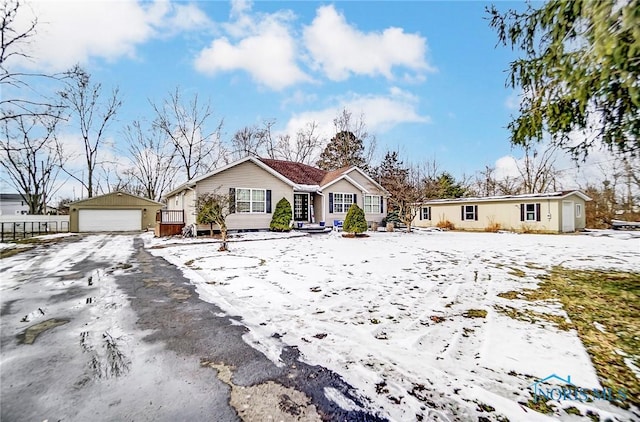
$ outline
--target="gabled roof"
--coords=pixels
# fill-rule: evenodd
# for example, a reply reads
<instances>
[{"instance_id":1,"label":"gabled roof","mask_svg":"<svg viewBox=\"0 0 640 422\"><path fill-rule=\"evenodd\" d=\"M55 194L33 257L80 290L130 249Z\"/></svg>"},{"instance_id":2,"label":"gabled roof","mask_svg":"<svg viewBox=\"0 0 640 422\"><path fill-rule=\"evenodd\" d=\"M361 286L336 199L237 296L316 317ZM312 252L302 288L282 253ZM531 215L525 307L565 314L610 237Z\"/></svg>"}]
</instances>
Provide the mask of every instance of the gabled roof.
<instances>
[{"instance_id":1,"label":"gabled roof","mask_svg":"<svg viewBox=\"0 0 640 422\"><path fill-rule=\"evenodd\" d=\"M485 197L468 197L449 199L435 199L424 201L424 203L434 204L441 203L455 203L478 202L515 201L533 199L562 199L574 194L588 202L592 199L579 190L570 190L568 191L562 191L547 193L526 194L514 195L489 196Z\"/></svg>"},{"instance_id":2,"label":"gabled roof","mask_svg":"<svg viewBox=\"0 0 640 422\"><path fill-rule=\"evenodd\" d=\"M106 194L78 200L68 203L67 206L71 205L82 204L80 203L87 204L91 202L99 202L103 198L110 196L125 196L138 201L150 203L148 204L153 205L160 205L164 206L164 204L153 200L128 193L119 191L115 191Z\"/></svg>"},{"instance_id":3,"label":"gabled roof","mask_svg":"<svg viewBox=\"0 0 640 422\"><path fill-rule=\"evenodd\" d=\"M280 160L263 158L259 158L260 161L268 166L294 183L304 185L319 185L326 173L326 171L302 163Z\"/></svg>"},{"instance_id":4,"label":"gabled roof","mask_svg":"<svg viewBox=\"0 0 640 422\"><path fill-rule=\"evenodd\" d=\"M318 184L322 186L325 186L344 175L350 168L353 168L350 166L346 166L341 168L334 170L326 172L325 173L324 177L320 180Z\"/></svg>"},{"instance_id":5,"label":"gabled roof","mask_svg":"<svg viewBox=\"0 0 640 422\"><path fill-rule=\"evenodd\" d=\"M339 169L331 171L327 171L311 166L302 163L280 160L264 158L258 158L249 156L231 163L184 183L166 194L165 197L168 197L195 186L197 182L213 176L228 169L248 161L253 163L294 188L309 191L313 191L318 190L342 179L345 179L362 191L366 192L366 189L354 181L352 178L348 177L348 173L355 171L361 174L384 192L388 193L382 186L357 167L353 166L343 167Z\"/></svg>"}]
</instances>

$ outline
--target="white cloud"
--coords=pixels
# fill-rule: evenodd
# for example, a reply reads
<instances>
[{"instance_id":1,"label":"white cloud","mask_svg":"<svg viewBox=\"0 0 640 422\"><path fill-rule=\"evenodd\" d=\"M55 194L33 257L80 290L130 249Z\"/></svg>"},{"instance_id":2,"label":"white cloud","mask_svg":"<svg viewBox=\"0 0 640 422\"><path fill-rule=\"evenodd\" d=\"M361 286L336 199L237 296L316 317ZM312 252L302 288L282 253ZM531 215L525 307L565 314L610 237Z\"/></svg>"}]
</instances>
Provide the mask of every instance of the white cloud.
<instances>
[{"instance_id":1,"label":"white cloud","mask_svg":"<svg viewBox=\"0 0 640 422\"><path fill-rule=\"evenodd\" d=\"M76 63L85 63L92 58L100 58L112 61L124 57L135 57L137 47L155 37L165 37L183 30L193 30L209 24L209 20L203 12L192 4L175 4L165 0L159 0L154 2L120 1L49 1L40 0L27 3L19 10L18 21L18 28L25 28L36 15L38 20L37 33L27 53L34 59L13 64L50 71L59 71L67 69Z\"/></svg>"},{"instance_id":2,"label":"white cloud","mask_svg":"<svg viewBox=\"0 0 640 422\"><path fill-rule=\"evenodd\" d=\"M297 51L296 42L289 27L289 22L293 17L290 12L283 11L272 14L257 14L253 16L247 14L249 7L245 2L235 2L232 11L232 16L235 20L223 26L231 38L241 38L235 42L226 37L214 39L208 47L202 50L196 58L194 64L196 69L203 73L213 75L219 72L238 70L244 70L258 83L272 89L279 90L303 81L310 81L310 77L301 70L296 62Z\"/></svg>"},{"instance_id":3,"label":"white cloud","mask_svg":"<svg viewBox=\"0 0 640 422\"><path fill-rule=\"evenodd\" d=\"M345 80L352 74L374 76L381 75L389 79L393 78L392 67L405 67L423 76L427 72L436 70L425 61L427 46L426 39L418 34L406 34L402 28L390 27L381 32L374 32L364 33L348 23L343 15L338 13L332 4L318 8L316 16L311 25L304 29L303 38L306 46L310 53L313 64L320 69L332 80ZM404 78L409 78L405 73Z\"/></svg>"},{"instance_id":4,"label":"white cloud","mask_svg":"<svg viewBox=\"0 0 640 422\"><path fill-rule=\"evenodd\" d=\"M288 122L284 131L293 137L296 132L306 124L314 121L318 123L319 132L323 138L329 139L336 133L333 121L343 109L350 111L354 119L362 115L369 132L379 134L389 130L398 125L405 123L431 123L431 117L420 115L416 109L418 100L414 95L394 87L388 95L364 95L352 94L336 100L335 105L321 110L310 111L294 114Z\"/></svg>"}]
</instances>

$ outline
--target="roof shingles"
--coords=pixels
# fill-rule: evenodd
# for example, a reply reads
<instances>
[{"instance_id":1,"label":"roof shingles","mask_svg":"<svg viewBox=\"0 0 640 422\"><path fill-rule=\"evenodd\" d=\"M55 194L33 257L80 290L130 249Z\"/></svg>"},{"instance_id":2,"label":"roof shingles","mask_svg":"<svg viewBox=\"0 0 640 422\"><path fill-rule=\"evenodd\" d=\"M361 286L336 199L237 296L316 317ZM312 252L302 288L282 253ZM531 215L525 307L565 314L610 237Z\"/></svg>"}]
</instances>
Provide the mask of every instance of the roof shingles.
<instances>
[{"instance_id":1,"label":"roof shingles","mask_svg":"<svg viewBox=\"0 0 640 422\"><path fill-rule=\"evenodd\" d=\"M305 185L323 185L322 181L329 172L301 163L280 160L260 158L260 161L293 182L293 183Z\"/></svg>"}]
</instances>

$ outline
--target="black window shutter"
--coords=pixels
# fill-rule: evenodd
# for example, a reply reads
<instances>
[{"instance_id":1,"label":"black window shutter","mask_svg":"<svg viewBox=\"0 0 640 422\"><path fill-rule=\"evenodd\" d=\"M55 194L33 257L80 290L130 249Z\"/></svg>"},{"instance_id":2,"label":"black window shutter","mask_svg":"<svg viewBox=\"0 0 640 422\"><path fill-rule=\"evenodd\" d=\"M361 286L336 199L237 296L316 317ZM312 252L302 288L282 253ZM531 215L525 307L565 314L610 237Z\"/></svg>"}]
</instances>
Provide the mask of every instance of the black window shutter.
<instances>
[{"instance_id":1,"label":"black window shutter","mask_svg":"<svg viewBox=\"0 0 640 422\"><path fill-rule=\"evenodd\" d=\"M272 191L270 190L266 190L266 213L271 213L272 211Z\"/></svg>"},{"instance_id":2,"label":"black window shutter","mask_svg":"<svg viewBox=\"0 0 640 422\"><path fill-rule=\"evenodd\" d=\"M419 216L419 220L423 220L423 216L424 208L420 208Z\"/></svg>"},{"instance_id":3,"label":"black window shutter","mask_svg":"<svg viewBox=\"0 0 640 422\"><path fill-rule=\"evenodd\" d=\"M429 205L428 210L428 220L432 220L431 213L431 208Z\"/></svg>"},{"instance_id":4,"label":"black window shutter","mask_svg":"<svg viewBox=\"0 0 640 422\"><path fill-rule=\"evenodd\" d=\"M355 194L353 194L353 203L356 204L357 204L357 195Z\"/></svg>"},{"instance_id":5,"label":"black window shutter","mask_svg":"<svg viewBox=\"0 0 640 422\"><path fill-rule=\"evenodd\" d=\"M541 221L540 208L540 203L536 203L535 205L536 221Z\"/></svg>"},{"instance_id":6,"label":"black window shutter","mask_svg":"<svg viewBox=\"0 0 640 422\"><path fill-rule=\"evenodd\" d=\"M478 207L476 204L474 207L474 216L475 216L474 220L477 221L478 219Z\"/></svg>"},{"instance_id":7,"label":"black window shutter","mask_svg":"<svg viewBox=\"0 0 640 422\"><path fill-rule=\"evenodd\" d=\"M334 212L333 201L333 193L329 193L329 213L333 213Z\"/></svg>"},{"instance_id":8,"label":"black window shutter","mask_svg":"<svg viewBox=\"0 0 640 422\"><path fill-rule=\"evenodd\" d=\"M465 207L463 204L461 207L461 220L465 221Z\"/></svg>"},{"instance_id":9,"label":"black window shutter","mask_svg":"<svg viewBox=\"0 0 640 422\"><path fill-rule=\"evenodd\" d=\"M525 221L525 204L520 204L520 221Z\"/></svg>"},{"instance_id":10,"label":"black window shutter","mask_svg":"<svg viewBox=\"0 0 640 422\"><path fill-rule=\"evenodd\" d=\"M235 213L235 188L229 188L229 212L231 213Z\"/></svg>"},{"instance_id":11,"label":"black window shutter","mask_svg":"<svg viewBox=\"0 0 640 422\"><path fill-rule=\"evenodd\" d=\"M383 213L384 211L384 197L381 196L380 199L380 213Z\"/></svg>"}]
</instances>

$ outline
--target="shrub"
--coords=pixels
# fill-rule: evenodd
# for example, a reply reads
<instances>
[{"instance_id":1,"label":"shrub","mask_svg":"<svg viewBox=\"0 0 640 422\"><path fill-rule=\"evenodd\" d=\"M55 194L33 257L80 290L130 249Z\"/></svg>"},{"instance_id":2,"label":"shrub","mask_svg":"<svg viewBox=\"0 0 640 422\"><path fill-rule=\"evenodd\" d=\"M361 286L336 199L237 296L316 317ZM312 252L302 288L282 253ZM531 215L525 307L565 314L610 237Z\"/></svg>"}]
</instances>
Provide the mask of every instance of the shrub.
<instances>
[{"instance_id":1,"label":"shrub","mask_svg":"<svg viewBox=\"0 0 640 422\"><path fill-rule=\"evenodd\" d=\"M455 228L454 224L448 220L441 218L436 225L436 227L446 230L454 230Z\"/></svg>"},{"instance_id":2,"label":"shrub","mask_svg":"<svg viewBox=\"0 0 640 422\"><path fill-rule=\"evenodd\" d=\"M276 205L270 225L270 230L282 232L291 230L290 223L292 219L292 211L290 202L285 198L283 197Z\"/></svg>"},{"instance_id":3,"label":"shrub","mask_svg":"<svg viewBox=\"0 0 640 422\"><path fill-rule=\"evenodd\" d=\"M357 204L352 204L349 209L343 224L343 230L346 232L357 234L365 232L367 229L367 223L365 217L364 212Z\"/></svg>"},{"instance_id":4,"label":"shrub","mask_svg":"<svg viewBox=\"0 0 640 422\"><path fill-rule=\"evenodd\" d=\"M381 222L382 226L386 226L387 223L393 223L395 227L396 226L401 223L401 221L398 215L398 211L392 211L387 214L387 215Z\"/></svg>"},{"instance_id":5,"label":"shrub","mask_svg":"<svg viewBox=\"0 0 640 422\"><path fill-rule=\"evenodd\" d=\"M489 218L489 222L488 226L485 227L484 231L487 232L491 232L496 233L502 229L501 224L497 222L496 223L494 218L493 217Z\"/></svg>"}]
</instances>

